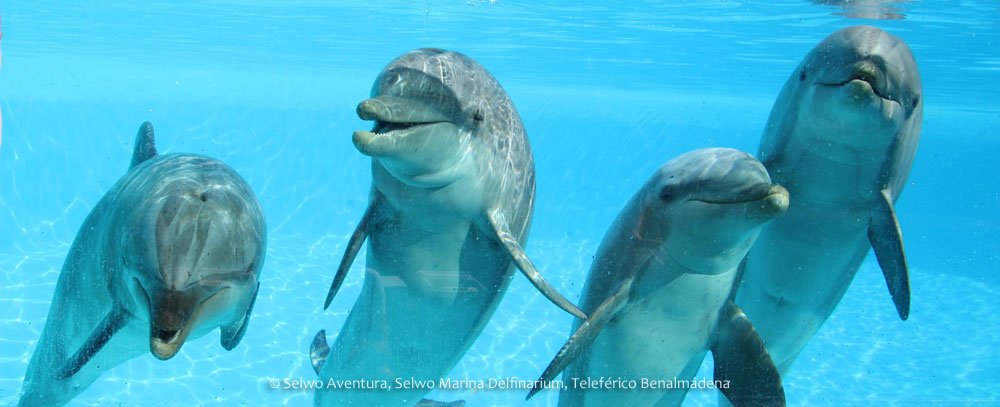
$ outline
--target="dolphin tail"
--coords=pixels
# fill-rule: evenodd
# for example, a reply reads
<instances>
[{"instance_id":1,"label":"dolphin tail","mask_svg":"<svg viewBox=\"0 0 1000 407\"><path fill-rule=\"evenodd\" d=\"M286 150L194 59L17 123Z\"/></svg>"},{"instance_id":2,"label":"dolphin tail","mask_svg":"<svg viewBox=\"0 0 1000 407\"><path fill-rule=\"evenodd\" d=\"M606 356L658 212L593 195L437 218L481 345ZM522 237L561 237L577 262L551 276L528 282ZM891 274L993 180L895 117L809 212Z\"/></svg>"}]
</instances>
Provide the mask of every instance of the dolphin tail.
<instances>
[{"instance_id":1,"label":"dolphin tail","mask_svg":"<svg viewBox=\"0 0 1000 407\"><path fill-rule=\"evenodd\" d=\"M781 407L785 406L785 397L778 370L768 353L762 340L741 309L731 301L727 301L720 312L716 335L711 347L715 365L714 374L715 380L725 381L727 385L719 386L722 393L736 406L769 406Z\"/></svg>"},{"instance_id":2,"label":"dolphin tail","mask_svg":"<svg viewBox=\"0 0 1000 407\"><path fill-rule=\"evenodd\" d=\"M76 374L99 350L103 348L112 337L116 333L127 324L130 318L127 312L122 308L114 305L112 309L105 317L84 343L59 369L56 375L57 380L64 380L69 378Z\"/></svg>"},{"instance_id":3,"label":"dolphin tail","mask_svg":"<svg viewBox=\"0 0 1000 407\"><path fill-rule=\"evenodd\" d=\"M155 144L153 128L150 122L145 122L141 124L136 137L134 145L134 150L131 163L129 169L133 168L145 161L157 155Z\"/></svg>"},{"instance_id":4,"label":"dolphin tail","mask_svg":"<svg viewBox=\"0 0 1000 407\"><path fill-rule=\"evenodd\" d=\"M562 347L538 380L536 381L539 385L532 388L527 395L526 400L532 397L543 388L542 384L550 382L592 344L608 321L612 319L623 307L629 296L633 280L631 277L622 282L618 289L597 308L587 320L583 322Z\"/></svg>"},{"instance_id":5,"label":"dolphin tail","mask_svg":"<svg viewBox=\"0 0 1000 407\"><path fill-rule=\"evenodd\" d=\"M907 264L904 251L901 230L894 210L890 190L882 189L875 207L870 214L870 224L868 230L868 236L885 279L890 293L900 318L905 321L908 317L910 302L910 288Z\"/></svg>"},{"instance_id":6,"label":"dolphin tail","mask_svg":"<svg viewBox=\"0 0 1000 407\"><path fill-rule=\"evenodd\" d=\"M375 209L380 203L381 199L381 195L373 191L367 208L361 220L357 226L350 239L344 253L333 282L329 290L325 300L323 309L325 310L329 307L337 293L341 287L351 266L369 234Z\"/></svg>"},{"instance_id":7,"label":"dolphin tail","mask_svg":"<svg viewBox=\"0 0 1000 407\"><path fill-rule=\"evenodd\" d=\"M492 210L489 220L494 236L501 244L520 270L543 295L556 305L580 319L587 319L587 315L563 296L543 278L527 256L522 247L510 233L506 219L498 210Z\"/></svg>"},{"instance_id":8,"label":"dolphin tail","mask_svg":"<svg viewBox=\"0 0 1000 407\"><path fill-rule=\"evenodd\" d=\"M320 330L314 338L310 346L310 360L314 371L315 371L318 376L322 367L325 362L330 350L326 337L325 330Z\"/></svg>"},{"instance_id":9,"label":"dolphin tail","mask_svg":"<svg viewBox=\"0 0 1000 407\"><path fill-rule=\"evenodd\" d=\"M238 318L234 323L229 326L222 328L221 335L221 345L228 351L234 349L240 342L246 331L248 324L259 290L260 283L258 282L253 293L249 304L242 318Z\"/></svg>"}]
</instances>

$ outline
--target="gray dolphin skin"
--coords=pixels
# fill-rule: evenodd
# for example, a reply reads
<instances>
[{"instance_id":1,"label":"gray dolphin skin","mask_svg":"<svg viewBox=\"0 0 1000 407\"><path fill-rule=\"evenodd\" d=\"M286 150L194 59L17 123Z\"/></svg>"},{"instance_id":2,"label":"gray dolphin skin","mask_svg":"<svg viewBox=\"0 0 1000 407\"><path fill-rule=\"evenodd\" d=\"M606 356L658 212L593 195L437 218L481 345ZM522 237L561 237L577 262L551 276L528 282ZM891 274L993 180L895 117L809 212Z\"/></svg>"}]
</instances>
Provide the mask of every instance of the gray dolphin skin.
<instances>
[{"instance_id":1,"label":"gray dolphin skin","mask_svg":"<svg viewBox=\"0 0 1000 407\"><path fill-rule=\"evenodd\" d=\"M782 186L773 185L763 165L748 153L726 148L708 148L685 153L662 166L629 201L603 239L586 280L581 307L591 318L574 324L574 332L528 394L528 398L547 386L564 369L559 406L680 406L689 388L671 381L690 381L694 376L709 349L715 361L715 383L726 396L740 406L784 406L784 394L779 374L750 322L729 298L738 267L763 226L786 211L790 197ZM610 385L589 384L611 379Z\"/></svg>"},{"instance_id":2,"label":"gray dolphin skin","mask_svg":"<svg viewBox=\"0 0 1000 407\"><path fill-rule=\"evenodd\" d=\"M904 320L908 318L910 299L909 280L900 229L893 208L905 184L919 140L923 107L920 75L912 53L902 39L870 26L853 26L836 31L816 46L805 58L785 84L775 104L760 143L759 157L775 180L789 190L793 202L785 215L766 227L748 255L735 300L754 323L783 375L840 301L869 250L873 248L898 314Z\"/></svg>"},{"instance_id":3,"label":"gray dolphin skin","mask_svg":"<svg viewBox=\"0 0 1000 407\"><path fill-rule=\"evenodd\" d=\"M163 361L174 356L186 340L202 336L218 327L221 331L221 344L227 351L235 348L244 335L259 286L259 273L264 260L266 233L263 211L250 188L234 170L219 161L204 156L188 154L157 155L150 123L140 126L129 171L102 198L87 217L72 244L59 277L46 322L25 376L20 406L62 406L85 389L105 371L147 351Z\"/></svg>"},{"instance_id":4,"label":"gray dolphin skin","mask_svg":"<svg viewBox=\"0 0 1000 407\"><path fill-rule=\"evenodd\" d=\"M453 368L482 331L502 297L517 267L549 300L582 319L585 315L544 281L523 250L528 235L534 202L534 165L524 127L510 98L493 76L478 63L459 53L436 49L419 49L402 55L385 67L374 83L370 98L361 102L356 110L362 119L375 121L373 131L355 131L352 142L361 153L371 157L373 183L368 207L351 238L325 303L328 307L365 240L368 244L366 271L362 291L332 346L327 351L323 338L314 339L310 358L322 381L386 383L393 391L322 388L315 393L315 406L411 406L421 401L430 388L407 388L396 380L436 383Z\"/></svg>"}]
</instances>

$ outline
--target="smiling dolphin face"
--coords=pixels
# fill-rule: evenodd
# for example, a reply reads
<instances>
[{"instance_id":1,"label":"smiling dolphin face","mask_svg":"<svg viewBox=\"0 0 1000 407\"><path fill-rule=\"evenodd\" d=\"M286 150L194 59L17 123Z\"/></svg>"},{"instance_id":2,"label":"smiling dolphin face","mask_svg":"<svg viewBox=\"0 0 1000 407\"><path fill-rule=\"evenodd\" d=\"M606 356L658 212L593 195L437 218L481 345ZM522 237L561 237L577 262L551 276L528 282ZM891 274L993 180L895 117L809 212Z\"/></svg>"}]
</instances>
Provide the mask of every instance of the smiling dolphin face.
<instances>
[{"instance_id":1,"label":"smiling dolphin face","mask_svg":"<svg viewBox=\"0 0 1000 407\"><path fill-rule=\"evenodd\" d=\"M264 221L259 205L242 179L228 167L217 161L199 156L168 156L157 158L134 171L158 182L149 186L138 207L149 209L133 212L133 227L122 231L119 239L124 267L133 271L129 290L137 316L146 316L150 327L150 350L158 359L168 359L175 355L188 337L197 337L217 327L223 327L223 346L240 339L226 338L239 332L255 296L265 248Z\"/></svg>"},{"instance_id":2,"label":"smiling dolphin face","mask_svg":"<svg viewBox=\"0 0 1000 407\"><path fill-rule=\"evenodd\" d=\"M749 248L762 226L787 210L789 199L788 192L781 186L773 185L764 166L750 154L729 148L707 148L693 151L680 156L663 165L651 179L647 205L660 229L659 235L664 239L662 246L670 248L670 255L679 263L695 271L725 270L735 267Z\"/></svg>"},{"instance_id":3,"label":"smiling dolphin face","mask_svg":"<svg viewBox=\"0 0 1000 407\"><path fill-rule=\"evenodd\" d=\"M923 106L921 81L917 64L907 44L896 36L871 26L853 26L836 31L821 42L808 54L786 83L772 111L761 146L761 158L783 150L792 135L815 154L836 162L853 165L868 162L886 162L884 182L894 184L893 193L898 194L909 170L919 137Z\"/></svg>"},{"instance_id":4,"label":"smiling dolphin face","mask_svg":"<svg viewBox=\"0 0 1000 407\"><path fill-rule=\"evenodd\" d=\"M462 175L459 164L471 154L473 140L479 136L523 134L523 127L507 95L492 76L480 64L459 53L435 49L418 49L400 56L387 65L375 80L370 98L361 102L356 110L361 119L375 121L372 131L354 131L353 140L359 151L378 160L394 177L409 185L421 187L432 187L445 185ZM496 144L500 147L509 142L499 137Z\"/></svg>"}]
</instances>

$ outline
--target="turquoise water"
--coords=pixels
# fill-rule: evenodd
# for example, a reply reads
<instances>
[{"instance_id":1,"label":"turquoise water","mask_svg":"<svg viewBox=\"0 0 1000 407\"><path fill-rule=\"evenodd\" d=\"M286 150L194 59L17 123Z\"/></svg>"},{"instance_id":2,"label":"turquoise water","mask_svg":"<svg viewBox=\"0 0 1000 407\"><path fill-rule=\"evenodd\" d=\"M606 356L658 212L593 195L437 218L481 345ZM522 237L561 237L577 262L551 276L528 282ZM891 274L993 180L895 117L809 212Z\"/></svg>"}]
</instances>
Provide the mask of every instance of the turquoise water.
<instances>
[{"instance_id":1,"label":"turquoise water","mask_svg":"<svg viewBox=\"0 0 1000 407\"><path fill-rule=\"evenodd\" d=\"M371 127L356 117L355 105L367 96L376 74L389 60L413 48L432 46L464 52L484 65L504 85L520 112L534 151L537 179L535 216L527 252L548 280L575 302L600 239L627 199L662 162L697 147L724 146L754 152L775 96L800 59L826 35L849 24L874 24L907 40L920 65L924 88L924 128L910 181L897 206L911 267L913 302L910 320L898 321L874 259L867 259L841 305L805 350L784 382L789 405L837 406L1000 404L1000 369L996 368L1000 297L1000 196L997 186L1000 116L1000 6L993 2L919 2L894 4L905 20L846 19L840 7L785 1L540 5L529 2L383 2L339 7L313 2L218 2L187 6L117 2L5 2L0 5L3 27L0 97L4 129L0 151L0 405L16 404L24 372L42 329L63 259L84 217L128 166L136 127L147 119L155 125L160 152L195 152L221 159L241 173L257 194L267 216L269 242L258 301L245 340L230 353L220 347L215 333L187 343L176 357L162 362L146 354L111 370L73 401L72 405L311 405L312 392L269 388L270 379L313 380L306 353L316 330L338 331L360 290L363 252L329 312L321 306L347 240L364 211L370 180L368 159L353 149L351 131ZM481 337L449 376L455 379L535 379L569 335L570 317L541 298L524 278L518 275ZM549 390L524 403L524 390L437 391L431 398L468 400L468 405L554 405L558 394ZM691 392L685 405L715 405L715 392Z\"/></svg>"}]
</instances>

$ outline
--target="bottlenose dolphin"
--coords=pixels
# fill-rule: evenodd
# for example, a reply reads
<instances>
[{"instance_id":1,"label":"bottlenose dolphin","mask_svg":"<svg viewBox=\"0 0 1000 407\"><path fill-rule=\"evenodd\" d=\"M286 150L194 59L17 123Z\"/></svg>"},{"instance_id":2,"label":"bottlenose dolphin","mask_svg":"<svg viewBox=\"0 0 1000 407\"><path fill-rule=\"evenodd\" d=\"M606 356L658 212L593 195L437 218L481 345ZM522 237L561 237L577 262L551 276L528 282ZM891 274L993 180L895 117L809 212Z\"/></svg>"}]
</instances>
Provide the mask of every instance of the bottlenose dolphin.
<instances>
[{"instance_id":1,"label":"bottlenose dolphin","mask_svg":"<svg viewBox=\"0 0 1000 407\"><path fill-rule=\"evenodd\" d=\"M738 405L784 406L784 395L778 372L750 322L729 298L738 267L762 227L786 210L790 198L784 188L772 184L765 168L751 155L734 149L712 148L692 151L665 163L630 200L602 240L583 291L582 308L591 318L574 324L575 331L539 379L538 385L547 384L565 369L559 406L680 406L689 388L683 385L666 384L693 379L707 351L711 349L715 362L715 380L721 391ZM608 378L623 383L596 388L584 388L584 383ZM537 386L528 393L528 399L543 387ZM648 385L665 381L658 389Z\"/></svg>"},{"instance_id":2,"label":"bottlenose dolphin","mask_svg":"<svg viewBox=\"0 0 1000 407\"><path fill-rule=\"evenodd\" d=\"M139 129L129 170L94 207L81 227L69 251L54 293L46 324L25 376L20 406L51 406L64 404L88 387L105 371L147 351L163 361L174 356L187 339L199 337L219 327L222 346L229 351L243 338L256 297L267 238L262 210L250 188L234 170L217 160L194 154L157 155L152 127L147 121Z\"/></svg>"},{"instance_id":3,"label":"bottlenose dolphin","mask_svg":"<svg viewBox=\"0 0 1000 407\"><path fill-rule=\"evenodd\" d=\"M323 382L360 379L388 381L394 391L320 388L316 393L315 406L411 406L429 392L429 388L406 389L396 386L395 380L438 381L452 369L482 331L502 297L517 267L552 301L580 318L586 316L545 282L523 250L528 234L534 202L534 166L524 127L511 100L495 78L478 63L459 53L436 49L419 49L402 55L385 67L374 83L370 98L361 102L356 110L362 119L375 121L373 131L355 131L352 142L361 153L372 157L373 183L368 207L351 238L325 303L328 307L365 240L369 240L364 288L326 357L321 354L326 341L313 341L312 359Z\"/></svg>"},{"instance_id":4,"label":"bottlenose dolphin","mask_svg":"<svg viewBox=\"0 0 1000 407\"><path fill-rule=\"evenodd\" d=\"M920 134L923 107L920 73L909 47L899 38L874 27L854 26L835 31L812 50L789 78L775 103L762 138L758 155L774 180L787 188L793 200L787 214L766 227L749 253L742 271L743 277L735 299L756 326L781 373L785 375L800 352L837 306L866 255L873 248L899 315L904 321L909 315L910 294L909 281L900 228L893 207L904 186L913 161Z\"/></svg>"}]
</instances>

